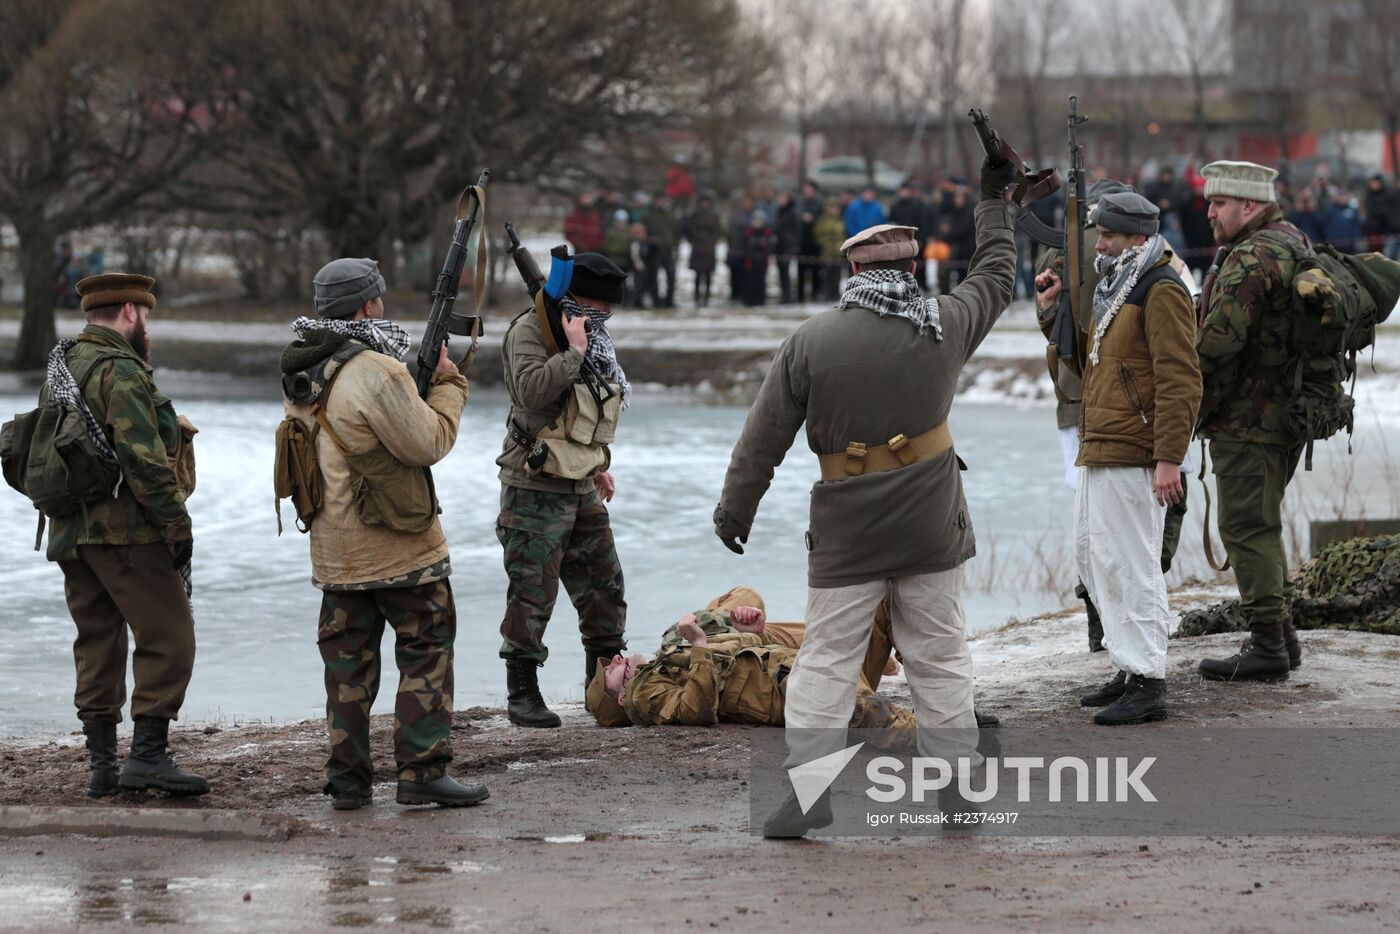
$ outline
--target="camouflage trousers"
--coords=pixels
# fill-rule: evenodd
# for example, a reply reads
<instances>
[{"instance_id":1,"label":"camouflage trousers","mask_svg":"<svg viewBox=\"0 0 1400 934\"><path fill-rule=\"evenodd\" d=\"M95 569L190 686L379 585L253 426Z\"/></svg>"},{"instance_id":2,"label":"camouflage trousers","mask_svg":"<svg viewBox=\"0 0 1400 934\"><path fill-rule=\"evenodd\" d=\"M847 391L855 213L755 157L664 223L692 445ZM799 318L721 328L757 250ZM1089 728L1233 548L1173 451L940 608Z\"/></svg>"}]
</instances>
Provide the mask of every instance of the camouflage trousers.
<instances>
[{"instance_id":1,"label":"camouflage trousers","mask_svg":"<svg viewBox=\"0 0 1400 934\"><path fill-rule=\"evenodd\" d=\"M615 548L607 508L593 489L582 495L534 491L503 485L496 533L504 549L504 563L509 579L506 610L501 627L503 642L499 655L505 659L525 657L543 664L549 652L542 641L558 595L559 583L563 584L579 616L579 626L585 648L600 652L624 651L626 606L622 571Z\"/></svg>"},{"instance_id":2,"label":"camouflage trousers","mask_svg":"<svg viewBox=\"0 0 1400 934\"><path fill-rule=\"evenodd\" d=\"M327 762L327 793L371 786L373 780L369 735L370 710L378 692L380 677L380 644L386 622L395 630L395 658L399 672L394 739L399 779L428 782L441 776L452 757L451 740L453 657L456 617L450 582L446 579L421 586L324 592L318 630L318 644L325 668L330 752Z\"/></svg>"},{"instance_id":3,"label":"camouflage trousers","mask_svg":"<svg viewBox=\"0 0 1400 934\"><path fill-rule=\"evenodd\" d=\"M1282 533L1281 503L1301 456L1302 448L1240 442L1212 441L1210 447L1211 468L1215 476L1219 501L1219 534L1235 574L1240 595L1240 608L1249 627L1290 622L1287 586L1288 571Z\"/></svg>"}]
</instances>

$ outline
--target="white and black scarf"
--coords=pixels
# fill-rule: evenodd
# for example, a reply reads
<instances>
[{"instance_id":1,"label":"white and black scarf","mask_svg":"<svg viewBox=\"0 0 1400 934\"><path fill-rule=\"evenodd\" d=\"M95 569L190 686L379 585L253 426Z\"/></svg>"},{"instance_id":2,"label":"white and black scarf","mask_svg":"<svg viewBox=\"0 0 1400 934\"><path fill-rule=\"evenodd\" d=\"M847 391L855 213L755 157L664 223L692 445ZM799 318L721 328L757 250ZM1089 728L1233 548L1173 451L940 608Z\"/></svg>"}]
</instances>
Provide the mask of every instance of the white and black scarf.
<instances>
[{"instance_id":1,"label":"white and black scarf","mask_svg":"<svg viewBox=\"0 0 1400 934\"><path fill-rule=\"evenodd\" d=\"M942 341L941 317L937 298L924 298L920 288L912 273L890 270L865 270L850 277L845 284L837 308L842 310L852 307L863 307L883 317L898 317L910 321L922 336L931 331L935 340Z\"/></svg>"},{"instance_id":2,"label":"white and black scarf","mask_svg":"<svg viewBox=\"0 0 1400 934\"><path fill-rule=\"evenodd\" d=\"M362 342L372 349L401 360L406 356L412 344L410 336L402 327L383 319L360 319L356 320L334 319L318 319L302 316L293 321L291 327L300 336L311 330L328 330Z\"/></svg>"},{"instance_id":3,"label":"white and black scarf","mask_svg":"<svg viewBox=\"0 0 1400 934\"><path fill-rule=\"evenodd\" d=\"M45 377L49 396L51 400L68 409L80 413L91 441L104 456L115 461L116 455L106 435L87 405L82 393L67 364L66 355L78 341L69 339L60 341L51 352L48 358Z\"/></svg>"},{"instance_id":4,"label":"white and black scarf","mask_svg":"<svg viewBox=\"0 0 1400 934\"><path fill-rule=\"evenodd\" d=\"M603 312L591 306L574 300L572 296L566 294L559 302L568 316L584 314L592 326L589 333L588 346L585 357L603 377L619 385L624 409L630 404L631 386L618 360L614 343L606 325L612 315L611 311Z\"/></svg>"},{"instance_id":5,"label":"white and black scarf","mask_svg":"<svg viewBox=\"0 0 1400 934\"><path fill-rule=\"evenodd\" d=\"M1095 257L1095 268L1101 277L1094 291L1093 302L1095 325L1089 358L1096 366L1099 362L1098 350L1104 334L1143 274L1157 264L1164 254L1166 243L1160 235L1153 235L1141 245L1127 248L1116 258L1103 253Z\"/></svg>"}]
</instances>

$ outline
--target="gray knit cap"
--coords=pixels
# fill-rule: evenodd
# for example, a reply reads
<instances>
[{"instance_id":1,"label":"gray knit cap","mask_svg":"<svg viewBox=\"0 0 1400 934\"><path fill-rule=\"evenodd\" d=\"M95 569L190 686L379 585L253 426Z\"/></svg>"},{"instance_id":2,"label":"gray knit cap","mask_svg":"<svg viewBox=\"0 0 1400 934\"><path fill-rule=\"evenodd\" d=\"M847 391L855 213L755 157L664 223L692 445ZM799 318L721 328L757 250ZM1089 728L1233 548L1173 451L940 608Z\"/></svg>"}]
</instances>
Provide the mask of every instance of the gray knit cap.
<instances>
[{"instance_id":1,"label":"gray knit cap","mask_svg":"<svg viewBox=\"0 0 1400 934\"><path fill-rule=\"evenodd\" d=\"M1131 191L1109 193L1100 198L1092 218L1094 225L1100 229L1129 234L1150 236L1157 233L1159 228L1159 208L1141 195Z\"/></svg>"},{"instance_id":2,"label":"gray knit cap","mask_svg":"<svg viewBox=\"0 0 1400 934\"><path fill-rule=\"evenodd\" d=\"M368 258L341 258L333 261L322 267L313 279L316 311L319 318L343 318L350 317L363 306L386 292L386 283L378 268L376 261Z\"/></svg>"}]
</instances>

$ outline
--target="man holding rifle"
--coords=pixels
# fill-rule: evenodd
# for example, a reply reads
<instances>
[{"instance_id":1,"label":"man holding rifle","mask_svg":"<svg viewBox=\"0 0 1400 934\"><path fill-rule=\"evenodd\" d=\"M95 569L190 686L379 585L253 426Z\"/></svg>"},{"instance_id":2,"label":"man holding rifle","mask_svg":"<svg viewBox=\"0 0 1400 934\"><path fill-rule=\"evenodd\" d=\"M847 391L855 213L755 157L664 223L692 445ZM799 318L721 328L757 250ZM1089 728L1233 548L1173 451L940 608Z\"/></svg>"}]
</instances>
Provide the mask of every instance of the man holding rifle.
<instances>
[{"instance_id":1,"label":"man holding rifle","mask_svg":"<svg viewBox=\"0 0 1400 934\"><path fill-rule=\"evenodd\" d=\"M606 326L615 305L623 302L626 274L602 254L584 252L570 259L555 256L562 269L572 262L572 276L548 299L529 273L526 281L536 293L536 307L513 320L502 344L504 379L511 401L503 450L497 461L502 488L497 529L509 582L500 653L507 667L508 717L516 725L539 728L559 727L561 719L546 706L539 690L538 671L549 655L543 639L562 582L577 611L586 657L585 683L599 662L624 651L626 606L622 571L614 544L607 505L615 490L608 447L630 388ZM533 267L533 262L518 244L512 251L518 263Z\"/></svg>"},{"instance_id":2,"label":"man holding rifle","mask_svg":"<svg viewBox=\"0 0 1400 934\"><path fill-rule=\"evenodd\" d=\"M302 317L292 323L298 337L283 352L281 362L286 410L305 429L312 469L320 473L319 494L309 512L313 581L323 594L317 641L325 664L330 752L325 790L336 809L357 809L372 802L369 717L380 679L380 642L386 622L394 628L400 680L395 709L395 755L398 767L397 801L401 804L473 805L489 797L484 785L458 782L445 773L451 758L451 725L456 614L449 578L452 569L429 468L453 449L469 384L441 346L425 399L402 361L411 344L405 331L384 318L385 281L372 259L342 258L323 266L314 279L316 318Z\"/></svg>"},{"instance_id":3,"label":"man holding rifle","mask_svg":"<svg viewBox=\"0 0 1400 934\"><path fill-rule=\"evenodd\" d=\"M975 762L972 662L965 639L961 565L976 552L970 518L947 420L962 369L1010 302L1015 274L1015 241L1004 192L1023 176L1006 157L988 155L981 172L981 203L975 208L976 246L965 280L948 295L926 300L915 279L917 244L913 228L881 225L858 232L842 246L852 271L838 306L804 322L780 347L735 446L714 518L715 532L732 551L742 554L762 497L801 427L821 463L821 481L812 488L809 551L808 629L787 691L785 719L792 767L840 749L857 695L858 678L877 605L891 600L893 640L901 649L919 727L957 730ZM801 814L794 796L765 826L765 836L792 837L832 822L829 800L825 797Z\"/></svg>"}]
</instances>

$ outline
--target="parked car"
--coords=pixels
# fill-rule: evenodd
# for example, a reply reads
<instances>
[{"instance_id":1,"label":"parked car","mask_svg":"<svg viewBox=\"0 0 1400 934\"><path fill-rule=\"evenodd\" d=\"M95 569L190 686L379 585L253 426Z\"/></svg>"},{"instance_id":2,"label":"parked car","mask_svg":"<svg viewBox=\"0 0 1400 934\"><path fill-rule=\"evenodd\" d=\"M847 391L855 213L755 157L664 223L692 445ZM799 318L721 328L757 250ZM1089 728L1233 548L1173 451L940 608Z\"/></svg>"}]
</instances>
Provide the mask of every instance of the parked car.
<instances>
[{"instance_id":1,"label":"parked car","mask_svg":"<svg viewBox=\"0 0 1400 934\"><path fill-rule=\"evenodd\" d=\"M821 160L811 167L808 177L824 191L858 191L870 184L870 177L865 160L859 156L839 156ZM875 161L874 166L875 186L878 192L886 195L893 194L908 178L907 174L882 161Z\"/></svg>"}]
</instances>

